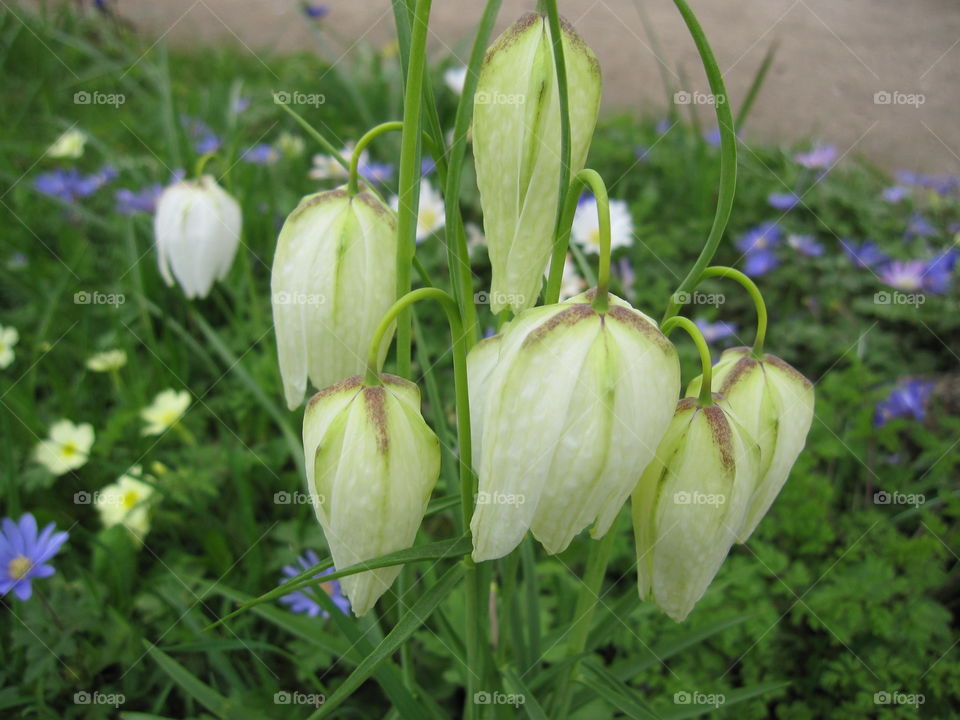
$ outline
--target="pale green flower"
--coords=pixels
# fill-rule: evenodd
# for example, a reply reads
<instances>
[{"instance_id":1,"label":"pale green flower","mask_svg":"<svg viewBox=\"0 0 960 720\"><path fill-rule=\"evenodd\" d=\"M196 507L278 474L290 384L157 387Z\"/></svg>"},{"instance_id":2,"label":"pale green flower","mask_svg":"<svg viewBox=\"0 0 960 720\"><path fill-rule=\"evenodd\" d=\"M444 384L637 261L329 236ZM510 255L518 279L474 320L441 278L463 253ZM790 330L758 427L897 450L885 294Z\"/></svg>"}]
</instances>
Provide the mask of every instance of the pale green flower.
<instances>
[{"instance_id":1,"label":"pale green flower","mask_svg":"<svg viewBox=\"0 0 960 720\"><path fill-rule=\"evenodd\" d=\"M19 340L19 334L17 328L0 326L0 369L4 369L10 366L16 357L13 349L17 344Z\"/></svg>"},{"instance_id":2,"label":"pale green flower","mask_svg":"<svg viewBox=\"0 0 960 720\"><path fill-rule=\"evenodd\" d=\"M49 438L41 441L35 448L35 459L57 477L82 466L87 462L89 453L94 441L95 435L92 425L85 423L77 425L68 420L59 420L51 426Z\"/></svg>"},{"instance_id":3,"label":"pale green flower","mask_svg":"<svg viewBox=\"0 0 960 720\"><path fill-rule=\"evenodd\" d=\"M52 158L63 159L68 158L75 159L81 157L84 152L87 137L82 131L72 128L61 134L47 150L46 155Z\"/></svg>"},{"instance_id":4,"label":"pale green flower","mask_svg":"<svg viewBox=\"0 0 960 720\"><path fill-rule=\"evenodd\" d=\"M93 354L86 362L86 367L93 372L110 372L118 370L126 364L127 360L127 356L125 351L121 349L115 349Z\"/></svg>"},{"instance_id":5,"label":"pale green flower","mask_svg":"<svg viewBox=\"0 0 960 720\"><path fill-rule=\"evenodd\" d=\"M117 525L123 525L138 542L142 542L150 527L150 501L155 492L154 486L142 480L143 475L141 466L133 466L115 482L98 491L94 503L103 525L107 528ZM154 480L148 475L147 479Z\"/></svg>"},{"instance_id":6,"label":"pale green flower","mask_svg":"<svg viewBox=\"0 0 960 720\"><path fill-rule=\"evenodd\" d=\"M145 436L162 434L170 428L176 425L191 403L190 393L186 391L176 391L172 389L168 389L158 394L151 405L141 410L140 415L146 425L141 432Z\"/></svg>"}]
</instances>

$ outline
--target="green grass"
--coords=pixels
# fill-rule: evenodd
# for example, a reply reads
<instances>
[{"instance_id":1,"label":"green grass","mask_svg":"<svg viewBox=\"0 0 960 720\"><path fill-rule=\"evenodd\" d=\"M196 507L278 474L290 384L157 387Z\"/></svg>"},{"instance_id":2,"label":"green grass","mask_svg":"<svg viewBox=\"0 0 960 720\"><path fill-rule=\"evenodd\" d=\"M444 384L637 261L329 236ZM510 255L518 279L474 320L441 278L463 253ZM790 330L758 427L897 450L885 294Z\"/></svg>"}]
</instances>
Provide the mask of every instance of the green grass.
<instances>
[{"instance_id":1,"label":"green grass","mask_svg":"<svg viewBox=\"0 0 960 720\"><path fill-rule=\"evenodd\" d=\"M274 704L275 692L332 694L399 620L395 593L369 618L310 619L270 602L206 632L204 627L277 584L281 567L309 548L324 556L324 539L309 505L275 505L274 493L302 489L298 414L285 411L271 323L269 272L279 222L316 183L306 178L314 145L267 168L237 161L242 149L301 129L271 101L275 89L325 94L326 104L301 110L336 146L401 113L397 62L363 47L333 73L309 53L259 60L234 48L169 52L101 18L62 12L40 20L19 9L0 13L0 55L4 80L0 105L0 214L4 235L0 265L0 324L20 330L15 362L0 374L0 516L29 512L70 532L51 579L35 581L32 601L3 597L0 715L46 718L113 717L113 707L74 704L75 692L121 693L126 717L308 717L314 708ZM588 649L593 653L572 696L577 718L613 717L614 709L683 718L676 692L725 693L718 718L873 717L877 691L924 694L923 716L946 717L957 704L957 552L960 316L956 288L917 307L874 304L883 283L845 257L840 239L873 239L897 258L923 257L954 242L950 228L960 219L957 198L920 194L898 206L882 202L880 192L893 181L864 162L847 158L780 221L788 232L812 234L826 247L823 257L809 259L784 247L782 266L759 279L772 318L767 347L817 381L817 418L792 478L748 546L736 548L687 624L676 625L636 598L632 534L623 515ZM604 118L588 161L607 181L612 198L628 199L640 240L613 258L628 257L638 278L632 289L612 288L658 318L709 231L716 197L718 155L685 121L660 136L652 118ZM202 120L225 139L224 151L209 166L244 206L244 242L230 275L206 300L189 303L157 273L149 215L117 215L112 192L167 181L174 169L192 169L197 157L181 120L184 115ZM498 606L503 634L496 659L518 658L489 686L545 702L566 669L558 662L590 541L580 538L557 559L528 542L514 564L495 563L499 591L515 583L516 603ZM455 717L462 703L464 596L457 588L412 635L412 690L405 690L398 652L340 708L338 717L394 717L409 692L426 716ZM767 205L767 195L814 182L786 148L753 145L748 126L740 151L738 200L717 263L742 265L732 240L755 224L782 216ZM424 414L448 447L453 447L453 386L446 327L438 310L418 307L414 371L424 392ZM74 493L102 488L136 463L154 474L159 499L142 549L119 528L104 531L92 506L73 503ZM88 464L57 479L31 460L32 449L60 417L94 424L97 438ZM926 421L898 420L873 428L873 408L904 375L935 379L938 387ZM62 165L92 173L107 163L118 168L120 177L92 196L68 206L33 188L36 175ZM196 445L176 433L142 438L139 411L165 388L188 389L194 399L183 421ZM732 285L712 280L703 291L725 293L726 303L691 314L736 322L745 345L753 338L753 311L749 299ZM82 159L61 162L42 157L47 145L74 123L91 137ZM83 367L93 351L123 348L130 359L116 383ZM431 238L417 252L436 285L449 289L441 238ZM414 565L410 602L421 601L453 563ZM420 543L453 538L457 507L446 507L425 520ZM938 229L933 238L904 242L903 231L913 211L924 212ZM920 508L875 505L872 493L879 489L926 495ZM466 221L481 222L469 152L462 197ZM452 127L456 99L432 73L441 124ZM125 94L121 107L74 104L77 91ZM124 294L119 307L73 303L77 291ZM375 159L396 163L400 136L388 134L374 144ZM456 493L456 462L447 452L437 497ZM482 252L474 256L475 290L488 287L489 268ZM680 342L685 380L697 373L695 350ZM883 716L914 717L912 707L887 706ZM237 95L252 101L242 114L230 111ZM484 328L496 321L481 307Z\"/></svg>"}]
</instances>

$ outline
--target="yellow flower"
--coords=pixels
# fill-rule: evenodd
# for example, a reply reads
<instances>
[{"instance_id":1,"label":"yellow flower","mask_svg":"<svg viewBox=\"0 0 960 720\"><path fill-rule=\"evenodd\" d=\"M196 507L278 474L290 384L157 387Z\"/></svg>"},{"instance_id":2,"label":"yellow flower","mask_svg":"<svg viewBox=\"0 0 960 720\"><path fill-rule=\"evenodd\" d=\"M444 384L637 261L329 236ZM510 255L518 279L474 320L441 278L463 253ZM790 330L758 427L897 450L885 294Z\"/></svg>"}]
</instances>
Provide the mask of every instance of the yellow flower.
<instances>
[{"instance_id":1,"label":"yellow flower","mask_svg":"<svg viewBox=\"0 0 960 720\"><path fill-rule=\"evenodd\" d=\"M150 525L150 516L149 512L150 500L155 491L153 486L142 480L142 469L139 465L132 467L114 483L103 488L96 494L95 505L104 527L108 528L117 525L123 525L140 543L149 531ZM150 476L146 476L150 480L154 480Z\"/></svg>"},{"instance_id":2,"label":"yellow flower","mask_svg":"<svg viewBox=\"0 0 960 720\"><path fill-rule=\"evenodd\" d=\"M35 449L35 459L52 473L59 476L82 466L87 462L90 449L93 444L95 436L93 428L90 424L85 424L76 425L68 420L61 420L51 426L49 438L40 442Z\"/></svg>"},{"instance_id":3,"label":"yellow flower","mask_svg":"<svg viewBox=\"0 0 960 720\"><path fill-rule=\"evenodd\" d=\"M90 370L96 372L110 372L118 370L126 364L127 360L127 356L125 351L120 349L115 349L97 353L90 357L86 362L86 367Z\"/></svg>"},{"instance_id":4,"label":"yellow flower","mask_svg":"<svg viewBox=\"0 0 960 720\"><path fill-rule=\"evenodd\" d=\"M19 339L17 328L0 326L0 369L4 369L12 363L15 357L13 348L17 343Z\"/></svg>"},{"instance_id":5,"label":"yellow flower","mask_svg":"<svg viewBox=\"0 0 960 720\"><path fill-rule=\"evenodd\" d=\"M86 139L86 135L78 129L70 129L61 134L47 150L47 156L53 158L78 158L83 155Z\"/></svg>"},{"instance_id":6,"label":"yellow flower","mask_svg":"<svg viewBox=\"0 0 960 720\"><path fill-rule=\"evenodd\" d=\"M148 424L142 431L143 436L162 434L169 428L175 425L190 405L190 394L186 391L177 391L169 389L159 393L151 405L143 409L140 414L142 419Z\"/></svg>"}]
</instances>

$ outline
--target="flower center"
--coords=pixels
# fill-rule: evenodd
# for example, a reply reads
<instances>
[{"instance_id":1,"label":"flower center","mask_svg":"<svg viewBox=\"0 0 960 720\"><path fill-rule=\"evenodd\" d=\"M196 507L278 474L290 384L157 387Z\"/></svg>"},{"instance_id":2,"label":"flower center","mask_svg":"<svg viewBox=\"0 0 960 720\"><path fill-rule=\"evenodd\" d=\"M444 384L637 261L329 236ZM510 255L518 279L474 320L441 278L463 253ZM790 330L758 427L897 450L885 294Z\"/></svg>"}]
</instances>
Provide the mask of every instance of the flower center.
<instances>
[{"instance_id":1,"label":"flower center","mask_svg":"<svg viewBox=\"0 0 960 720\"><path fill-rule=\"evenodd\" d=\"M425 229L430 229L434 227L437 219L436 213L432 209L427 209L420 212L420 224Z\"/></svg>"},{"instance_id":2,"label":"flower center","mask_svg":"<svg viewBox=\"0 0 960 720\"><path fill-rule=\"evenodd\" d=\"M590 243L593 246L599 247L600 235L599 228L595 228L590 231L589 237Z\"/></svg>"},{"instance_id":3,"label":"flower center","mask_svg":"<svg viewBox=\"0 0 960 720\"><path fill-rule=\"evenodd\" d=\"M61 445L61 453L67 457L71 457L78 453L78 449L74 443L65 443Z\"/></svg>"},{"instance_id":4,"label":"flower center","mask_svg":"<svg viewBox=\"0 0 960 720\"><path fill-rule=\"evenodd\" d=\"M122 504L124 509L129 510L137 504L139 500L139 495L136 491L130 490L123 494L122 500Z\"/></svg>"},{"instance_id":5,"label":"flower center","mask_svg":"<svg viewBox=\"0 0 960 720\"><path fill-rule=\"evenodd\" d=\"M30 559L19 553L8 565L8 572L10 577L15 580L19 580L26 576L29 571L33 567L33 563Z\"/></svg>"},{"instance_id":6,"label":"flower center","mask_svg":"<svg viewBox=\"0 0 960 720\"><path fill-rule=\"evenodd\" d=\"M320 583L320 588L328 595L332 597L334 593L334 581L324 582Z\"/></svg>"}]
</instances>

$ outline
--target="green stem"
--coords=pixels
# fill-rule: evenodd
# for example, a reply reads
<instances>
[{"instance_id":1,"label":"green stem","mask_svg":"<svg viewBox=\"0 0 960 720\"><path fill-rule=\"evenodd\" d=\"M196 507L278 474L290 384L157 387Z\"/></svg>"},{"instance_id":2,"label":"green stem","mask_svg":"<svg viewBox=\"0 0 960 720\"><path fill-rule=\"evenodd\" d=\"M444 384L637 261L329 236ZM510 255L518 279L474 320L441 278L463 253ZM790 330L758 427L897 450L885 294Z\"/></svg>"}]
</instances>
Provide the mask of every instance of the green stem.
<instances>
[{"instance_id":1,"label":"green stem","mask_svg":"<svg viewBox=\"0 0 960 720\"><path fill-rule=\"evenodd\" d=\"M746 289L753 301L757 312L757 329L755 341L753 347L753 354L757 359L762 358L767 326L767 310L761 293L757 285L746 275L740 271L733 268L722 266L711 266L704 271L702 278L721 277L733 279Z\"/></svg>"},{"instance_id":2,"label":"green stem","mask_svg":"<svg viewBox=\"0 0 960 720\"><path fill-rule=\"evenodd\" d=\"M417 0L413 20L409 61L405 89L398 189L397 296L402 297L408 293L411 285L411 263L416 247L416 230L418 214L419 178L418 148L421 132L421 96L426 53L425 46L432 0ZM402 377L410 376L411 360L411 326L409 313L402 311L397 319L397 372Z\"/></svg>"},{"instance_id":3,"label":"green stem","mask_svg":"<svg viewBox=\"0 0 960 720\"><path fill-rule=\"evenodd\" d=\"M325 137L320 133L305 119L299 114L287 105L283 103L277 103L280 107L292 117L307 133L311 137L319 143L329 155L335 159L345 170L349 170L349 163L341 154L337 148Z\"/></svg>"},{"instance_id":4,"label":"green stem","mask_svg":"<svg viewBox=\"0 0 960 720\"><path fill-rule=\"evenodd\" d=\"M699 282L702 274L713 258L721 240L731 213L735 193L737 169L737 155L735 127L729 100L722 75L714 55L700 24L685 0L673 0L687 26L700 54L712 93L715 98L725 98L724 102L714 102L721 139L720 162L720 182L715 216L706 242L695 264L673 295L664 315L664 322L679 312L679 304L675 302L677 294L691 291Z\"/></svg>"},{"instance_id":5,"label":"green stem","mask_svg":"<svg viewBox=\"0 0 960 720\"><path fill-rule=\"evenodd\" d=\"M354 147L350 162L348 185L348 192L351 196L357 194L358 190L358 172L359 160L363 151L372 140L385 132L403 130L403 123L399 121L389 121L376 126L363 135L358 141Z\"/></svg>"},{"instance_id":6,"label":"green stem","mask_svg":"<svg viewBox=\"0 0 960 720\"><path fill-rule=\"evenodd\" d=\"M561 213L545 295L545 304L553 304L558 301L564 263L579 198L579 190L586 186L592 191L596 199L599 227L599 244L600 248L597 281L597 290L593 305L600 313L608 308L608 294L611 259L611 238L609 204L607 191L601 176L594 170L587 168L578 172L571 181Z\"/></svg>"},{"instance_id":7,"label":"green stem","mask_svg":"<svg viewBox=\"0 0 960 720\"><path fill-rule=\"evenodd\" d=\"M452 279L459 273L459 279L454 285L464 324L468 332L468 343L472 346L479 335L475 302L473 295L472 274L459 200L463 164L466 152L468 131L473 114L474 97L487 46L502 0L488 0L477 30L470 56L464 88L457 109L454 125L453 142L450 148L445 196L448 262Z\"/></svg>"},{"instance_id":8,"label":"green stem","mask_svg":"<svg viewBox=\"0 0 960 720\"><path fill-rule=\"evenodd\" d=\"M697 347L700 357L702 368L702 379L699 397L699 404L705 408L713 404L711 387L712 379L712 361L709 347L700 330L693 321L685 317L675 316L661 323L661 331L668 336L675 328L680 327L689 335Z\"/></svg>"},{"instance_id":9,"label":"green stem","mask_svg":"<svg viewBox=\"0 0 960 720\"><path fill-rule=\"evenodd\" d=\"M613 544L617 534L611 527L599 541L591 544L590 550L571 625L571 632L567 652L568 657L581 654L585 650L592 624L593 615L599 601L600 593ZM572 696L574 681L580 662L576 662L571 665L567 680L560 687L557 705L558 712L554 715L562 719L567 717Z\"/></svg>"},{"instance_id":10,"label":"green stem","mask_svg":"<svg viewBox=\"0 0 960 720\"><path fill-rule=\"evenodd\" d=\"M571 147L571 126L569 110L569 96L562 40L562 30L556 0L543 0L541 7L547 18L550 31L557 83L560 115L560 140L561 138L559 188L555 237L559 232L562 220L562 213L570 181Z\"/></svg>"},{"instance_id":11,"label":"green stem","mask_svg":"<svg viewBox=\"0 0 960 720\"><path fill-rule=\"evenodd\" d=\"M194 177L198 179L202 177L204 169L209 161L215 157L216 153L212 152L201 155L196 161L194 169Z\"/></svg>"}]
</instances>

